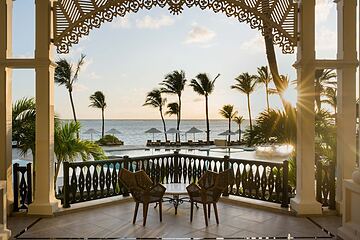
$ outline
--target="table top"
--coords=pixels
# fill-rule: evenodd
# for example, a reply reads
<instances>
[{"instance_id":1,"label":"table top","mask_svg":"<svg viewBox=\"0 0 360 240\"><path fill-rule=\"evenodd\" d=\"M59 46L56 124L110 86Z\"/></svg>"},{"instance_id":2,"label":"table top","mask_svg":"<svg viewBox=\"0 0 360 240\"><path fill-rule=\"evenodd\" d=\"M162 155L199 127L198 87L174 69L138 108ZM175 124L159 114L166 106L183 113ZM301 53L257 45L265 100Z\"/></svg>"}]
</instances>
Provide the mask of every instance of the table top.
<instances>
[{"instance_id":1,"label":"table top","mask_svg":"<svg viewBox=\"0 0 360 240\"><path fill-rule=\"evenodd\" d=\"M187 192L186 188L188 185L189 184L179 183L171 183L169 184L164 184L162 185L166 187L166 194L187 194Z\"/></svg>"}]
</instances>

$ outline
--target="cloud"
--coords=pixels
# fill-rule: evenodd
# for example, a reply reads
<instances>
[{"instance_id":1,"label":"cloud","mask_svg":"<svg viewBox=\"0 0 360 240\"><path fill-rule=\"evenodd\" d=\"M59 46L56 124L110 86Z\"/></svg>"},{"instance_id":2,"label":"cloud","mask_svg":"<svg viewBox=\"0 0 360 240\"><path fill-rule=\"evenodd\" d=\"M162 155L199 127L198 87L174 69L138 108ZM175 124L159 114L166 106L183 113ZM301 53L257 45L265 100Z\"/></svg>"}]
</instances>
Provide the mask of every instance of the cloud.
<instances>
[{"instance_id":1,"label":"cloud","mask_svg":"<svg viewBox=\"0 0 360 240\"><path fill-rule=\"evenodd\" d=\"M101 76L94 72L91 72L88 74L88 78L92 80L94 80L101 79Z\"/></svg>"},{"instance_id":2,"label":"cloud","mask_svg":"<svg viewBox=\"0 0 360 240\"><path fill-rule=\"evenodd\" d=\"M247 41L243 42L241 45L241 50L244 50L258 53L259 52L264 52L265 50L264 40L262 35L259 33L256 34L256 35Z\"/></svg>"},{"instance_id":3,"label":"cloud","mask_svg":"<svg viewBox=\"0 0 360 240\"><path fill-rule=\"evenodd\" d=\"M77 92L81 92L89 90L89 89L88 87L84 85L79 83L75 83L73 87L74 91Z\"/></svg>"},{"instance_id":4,"label":"cloud","mask_svg":"<svg viewBox=\"0 0 360 240\"><path fill-rule=\"evenodd\" d=\"M193 23L192 28L189 32L185 41L186 44L199 43L207 43L214 39L214 38L216 35L217 34L213 31L205 27L197 25L198 24L194 24Z\"/></svg>"},{"instance_id":5,"label":"cloud","mask_svg":"<svg viewBox=\"0 0 360 240\"><path fill-rule=\"evenodd\" d=\"M331 8L335 7L333 0L316 0L316 5L315 9L316 13L316 17L317 23L324 22L326 22L327 21L331 11Z\"/></svg>"},{"instance_id":6,"label":"cloud","mask_svg":"<svg viewBox=\"0 0 360 240\"><path fill-rule=\"evenodd\" d=\"M175 21L174 20L173 18L169 16L163 15L157 18L146 15L144 18L136 20L136 27L142 29L159 29L159 28L173 25Z\"/></svg>"},{"instance_id":7,"label":"cloud","mask_svg":"<svg viewBox=\"0 0 360 240\"><path fill-rule=\"evenodd\" d=\"M124 16L126 17L119 17L115 18L115 19L112 24L112 27L117 28L131 28L132 25L128 16Z\"/></svg>"},{"instance_id":8,"label":"cloud","mask_svg":"<svg viewBox=\"0 0 360 240\"><path fill-rule=\"evenodd\" d=\"M329 29L325 27L321 27L318 31L316 35L316 49L319 50L334 50L332 51L336 52L337 45L336 47L337 40L337 34L335 30L334 31Z\"/></svg>"}]
</instances>

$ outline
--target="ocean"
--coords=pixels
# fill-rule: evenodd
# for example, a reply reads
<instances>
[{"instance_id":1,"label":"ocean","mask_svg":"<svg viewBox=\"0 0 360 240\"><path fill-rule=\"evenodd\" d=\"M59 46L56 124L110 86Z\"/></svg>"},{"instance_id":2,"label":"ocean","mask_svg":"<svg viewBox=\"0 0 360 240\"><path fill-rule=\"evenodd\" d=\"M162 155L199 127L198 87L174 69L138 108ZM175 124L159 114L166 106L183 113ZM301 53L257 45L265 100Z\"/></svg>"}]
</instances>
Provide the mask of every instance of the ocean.
<instances>
[{"instance_id":1,"label":"ocean","mask_svg":"<svg viewBox=\"0 0 360 240\"><path fill-rule=\"evenodd\" d=\"M125 145L145 145L147 140L152 140L153 136L144 132L151 128L156 128L161 131L163 131L162 120L105 120L105 132L112 128L114 128L121 132L121 134L116 135L119 139L123 141ZM193 140L194 136L193 134L185 134L190 128L195 127L203 131L207 130L205 120L181 120L180 128L182 141ZM99 134L92 134L93 140L98 140L101 136L101 120L79 120L81 126L80 137L83 139L91 139L91 135L84 132L91 128L98 130ZM220 136L218 135L228 129L228 120L210 120L210 139L225 139L225 136ZM176 120L166 120L167 129L176 128ZM195 140L206 140L206 132L195 134ZM164 141L165 138L163 133L154 134L154 139ZM231 128L232 132L238 130L238 126L233 121ZM248 120L245 120L241 127L243 131L249 124ZM172 134L168 134L168 140L173 141L176 137ZM236 141L239 135L235 135L230 138Z\"/></svg>"}]
</instances>

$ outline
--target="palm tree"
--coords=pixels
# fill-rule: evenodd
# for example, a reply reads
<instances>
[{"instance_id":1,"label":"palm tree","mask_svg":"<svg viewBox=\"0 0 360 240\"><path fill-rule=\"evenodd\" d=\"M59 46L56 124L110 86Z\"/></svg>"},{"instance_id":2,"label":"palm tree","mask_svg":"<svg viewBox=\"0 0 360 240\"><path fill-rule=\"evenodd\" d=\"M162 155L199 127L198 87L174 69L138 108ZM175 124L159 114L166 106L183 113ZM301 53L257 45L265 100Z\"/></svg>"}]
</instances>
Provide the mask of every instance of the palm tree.
<instances>
[{"instance_id":1,"label":"palm tree","mask_svg":"<svg viewBox=\"0 0 360 240\"><path fill-rule=\"evenodd\" d=\"M234 107L235 106L227 104L229 105L225 105L219 110L219 114L223 117L227 119L228 119L228 128L229 134L231 131L231 122L233 118L237 115L237 111L234 111ZM230 142L230 134L228 137L228 141Z\"/></svg>"},{"instance_id":2,"label":"palm tree","mask_svg":"<svg viewBox=\"0 0 360 240\"><path fill-rule=\"evenodd\" d=\"M233 120L237 125L238 123L239 138L239 142L241 142L241 125L244 121L244 120L243 116L235 116Z\"/></svg>"},{"instance_id":3,"label":"palm tree","mask_svg":"<svg viewBox=\"0 0 360 240\"><path fill-rule=\"evenodd\" d=\"M252 122L251 111L250 98L250 94L254 92L257 83L256 79L257 79L255 75L251 75L248 73L241 73L236 79L235 77L236 84L231 86L231 89L235 89L240 91L241 92L246 94L247 96L248 109L250 125L250 130L252 130Z\"/></svg>"},{"instance_id":4,"label":"palm tree","mask_svg":"<svg viewBox=\"0 0 360 240\"><path fill-rule=\"evenodd\" d=\"M270 110L269 103L269 84L272 80L272 77L267 66L263 66L258 68L258 74L257 79L258 83L261 83L265 85L266 95L267 108L268 112Z\"/></svg>"},{"instance_id":5,"label":"palm tree","mask_svg":"<svg viewBox=\"0 0 360 240\"><path fill-rule=\"evenodd\" d=\"M279 96L283 96L285 92L289 87L290 85L290 81L289 77L284 75L280 75L280 76L282 83L281 87L279 88L270 88L269 90L269 94L278 94Z\"/></svg>"},{"instance_id":6,"label":"palm tree","mask_svg":"<svg viewBox=\"0 0 360 240\"><path fill-rule=\"evenodd\" d=\"M84 161L92 159L97 160L106 159L105 153L101 147L97 144L91 141L85 140L80 140L76 135L81 129L80 123L72 121L63 125L58 123L55 128L54 141L55 139L54 151L56 156L57 162L57 166L55 172L54 181L56 187L56 181L60 168L60 164L66 161L70 162L74 161L80 157Z\"/></svg>"},{"instance_id":7,"label":"palm tree","mask_svg":"<svg viewBox=\"0 0 360 240\"><path fill-rule=\"evenodd\" d=\"M151 106L155 108L158 108L159 110L163 125L165 137L165 141L167 141L166 124L163 115L163 107L166 103L167 99L166 98L162 98L162 94L160 90L158 89L153 89L152 91L147 93L146 99L144 104L142 105L145 106Z\"/></svg>"},{"instance_id":8,"label":"palm tree","mask_svg":"<svg viewBox=\"0 0 360 240\"><path fill-rule=\"evenodd\" d=\"M196 76L196 79L192 79L190 85L193 89L194 91L200 95L205 96L206 119L206 123L207 129L206 134L207 132L207 142L209 145L210 139L210 128L209 123L208 104L208 96L213 92L216 79L221 75L219 74L212 80L211 81L206 73L201 73Z\"/></svg>"},{"instance_id":9,"label":"palm tree","mask_svg":"<svg viewBox=\"0 0 360 240\"><path fill-rule=\"evenodd\" d=\"M169 103L167 106L168 109L165 114L169 116L176 115L178 118L179 111L179 107L178 103L174 102L175 103Z\"/></svg>"},{"instance_id":10,"label":"palm tree","mask_svg":"<svg viewBox=\"0 0 360 240\"><path fill-rule=\"evenodd\" d=\"M165 93L173 94L178 96L178 104L177 125L177 130L179 131L181 119L181 96L185 86L186 80L185 76L185 72L182 70L180 71L173 71L173 72L166 75L164 81L159 85L162 85L161 91ZM180 141L180 136L178 133L177 136L178 141Z\"/></svg>"},{"instance_id":11,"label":"palm tree","mask_svg":"<svg viewBox=\"0 0 360 240\"><path fill-rule=\"evenodd\" d=\"M336 81L331 81L332 78L336 78L337 75L336 74L332 69L317 69L315 73L315 101L317 108L318 111L320 111L321 107L321 103L322 103L321 99L321 95L324 93L326 86L334 86L336 85Z\"/></svg>"},{"instance_id":12,"label":"palm tree","mask_svg":"<svg viewBox=\"0 0 360 240\"><path fill-rule=\"evenodd\" d=\"M333 107L335 115L336 117L337 109L337 89L334 87L327 87L322 95L326 98L321 100L322 103L325 103Z\"/></svg>"},{"instance_id":13,"label":"palm tree","mask_svg":"<svg viewBox=\"0 0 360 240\"><path fill-rule=\"evenodd\" d=\"M104 111L107 105L105 101L105 97L103 93L101 91L97 91L92 95L90 97L91 104L88 106L91 107L97 108L101 109L102 113L102 139L104 136L104 124L105 126L104 119Z\"/></svg>"},{"instance_id":14,"label":"palm tree","mask_svg":"<svg viewBox=\"0 0 360 240\"><path fill-rule=\"evenodd\" d=\"M80 70L84 63L85 55L81 53L81 56L75 68L74 68L72 64L70 63L65 59L60 59L60 60L56 62L57 66L55 70L55 81L60 87L60 85L64 85L68 91L69 93L70 101L72 109L74 121L77 121L76 113L72 95L74 83L78 80L78 75L79 77Z\"/></svg>"}]
</instances>

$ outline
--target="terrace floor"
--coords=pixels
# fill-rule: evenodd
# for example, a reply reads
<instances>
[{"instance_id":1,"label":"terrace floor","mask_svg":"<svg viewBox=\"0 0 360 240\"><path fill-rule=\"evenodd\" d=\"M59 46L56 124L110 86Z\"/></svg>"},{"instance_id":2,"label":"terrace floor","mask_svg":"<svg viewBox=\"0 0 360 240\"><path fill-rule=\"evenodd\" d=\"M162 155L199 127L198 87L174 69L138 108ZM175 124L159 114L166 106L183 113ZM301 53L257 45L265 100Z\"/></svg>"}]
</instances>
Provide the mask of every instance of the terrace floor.
<instances>
[{"instance_id":1,"label":"terrace floor","mask_svg":"<svg viewBox=\"0 0 360 240\"><path fill-rule=\"evenodd\" d=\"M341 224L341 218L336 216L310 217L300 217L242 206L220 203L218 205L220 224L216 225L213 211L208 227L205 227L202 207L194 211L194 219L191 224L189 220L190 211L189 204L185 203L179 207L178 214L174 216L174 209L170 204L164 203L163 210L163 223L159 222L158 210L150 206L146 227L142 227L142 210L140 206L136 225L131 224L134 208L134 202L125 202L66 214L49 218L42 218L22 216L9 217L8 226L12 231L13 239L92 239L101 238L105 239L132 238L165 238L169 239L180 238L221 238L242 239L246 238L259 239L270 237L277 239L336 239L336 230Z\"/></svg>"}]
</instances>

